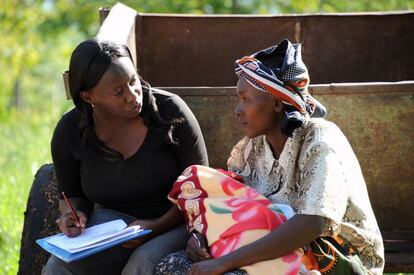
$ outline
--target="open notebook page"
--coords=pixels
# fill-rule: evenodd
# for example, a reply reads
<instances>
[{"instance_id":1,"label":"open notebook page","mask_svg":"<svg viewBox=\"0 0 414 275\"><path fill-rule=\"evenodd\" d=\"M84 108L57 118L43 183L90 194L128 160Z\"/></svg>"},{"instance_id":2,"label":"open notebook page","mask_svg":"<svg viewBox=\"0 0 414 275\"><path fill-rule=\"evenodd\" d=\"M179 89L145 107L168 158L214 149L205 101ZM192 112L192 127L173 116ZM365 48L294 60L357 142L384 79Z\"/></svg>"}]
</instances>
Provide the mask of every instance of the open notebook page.
<instances>
[{"instance_id":1,"label":"open notebook page","mask_svg":"<svg viewBox=\"0 0 414 275\"><path fill-rule=\"evenodd\" d=\"M48 239L47 242L71 253L77 252L93 247L107 243L112 241L126 236L131 235L141 230L139 226L135 226L127 227L126 223L122 219L112 221L93 226L85 229L79 236L71 238L66 236L62 234L56 236Z\"/></svg>"}]
</instances>

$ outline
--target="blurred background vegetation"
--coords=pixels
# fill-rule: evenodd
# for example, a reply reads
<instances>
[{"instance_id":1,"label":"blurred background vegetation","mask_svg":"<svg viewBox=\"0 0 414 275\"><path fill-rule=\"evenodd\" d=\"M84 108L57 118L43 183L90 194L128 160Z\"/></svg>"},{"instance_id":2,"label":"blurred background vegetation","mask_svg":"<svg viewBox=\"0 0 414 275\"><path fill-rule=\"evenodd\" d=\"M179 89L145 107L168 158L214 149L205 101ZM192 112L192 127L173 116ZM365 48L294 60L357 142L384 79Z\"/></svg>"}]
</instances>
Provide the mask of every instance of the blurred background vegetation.
<instances>
[{"instance_id":1,"label":"blurred background vegetation","mask_svg":"<svg viewBox=\"0 0 414 275\"><path fill-rule=\"evenodd\" d=\"M72 107L72 102L65 100L61 72L67 69L70 55L75 46L84 39L92 37L96 34L99 24L98 8L105 6L110 7L117 1L100 0L0 0L0 172L0 274L13 274L17 273L21 232L28 193L35 173L42 164L51 162L49 144L55 124L63 113ZM346 1L338 0L125 0L124 3L140 12L169 13L218 14L228 13L245 14L271 14L294 13L378 11L414 9L414 0L350 0Z\"/></svg>"}]
</instances>

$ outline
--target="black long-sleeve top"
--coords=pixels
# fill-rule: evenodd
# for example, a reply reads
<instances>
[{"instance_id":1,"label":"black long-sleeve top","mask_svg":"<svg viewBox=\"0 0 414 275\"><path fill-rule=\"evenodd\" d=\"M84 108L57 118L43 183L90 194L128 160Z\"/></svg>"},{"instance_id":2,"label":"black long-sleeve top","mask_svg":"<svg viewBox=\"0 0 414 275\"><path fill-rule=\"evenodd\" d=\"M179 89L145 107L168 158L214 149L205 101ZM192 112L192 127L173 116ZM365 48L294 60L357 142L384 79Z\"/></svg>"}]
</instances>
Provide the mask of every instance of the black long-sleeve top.
<instances>
[{"instance_id":1,"label":"black long-sleeve top","mask_svg":"<svg viewBox=\"0 0 414 275\"><path fill-rule=\"evenodd\" d=\"M79 128L80 113L76 108L63 115L56 127L51 143L51 150L58 183L59 192L64 191L68 197L83 197L91 202L100 204L104 207L123 212L134 216L139 219L157 218L163 215L172 205L166 197L175 181L185 168L193 164L208 165L208 159L204 141L199 125L194 115L182 99L176 95L157 89L153 89L160 115L165 119L184 118L183 122L175 126L173 133L173 137L177 144L167 144L166 139L166 128L154 123L149 128L143 143L136 153L126 159L109 159L83 142Z\"/></svg>"}]
</instances>

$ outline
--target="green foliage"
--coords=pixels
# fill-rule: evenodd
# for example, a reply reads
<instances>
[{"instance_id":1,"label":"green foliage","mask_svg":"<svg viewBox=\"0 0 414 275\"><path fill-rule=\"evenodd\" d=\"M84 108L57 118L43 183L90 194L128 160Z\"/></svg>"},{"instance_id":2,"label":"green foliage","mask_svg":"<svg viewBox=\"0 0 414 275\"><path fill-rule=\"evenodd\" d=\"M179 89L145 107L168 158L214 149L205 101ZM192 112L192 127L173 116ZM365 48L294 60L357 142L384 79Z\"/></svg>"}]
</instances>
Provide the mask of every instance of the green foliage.
<instances>
[{"instance_id":1,"label":"green foliage","mask_svg":"<svg viewBox=\"0 0 414 275\"><path fill-rule=\"evenodd\" d=\"M0 174L0 214L2 218L2 222L0 225L0 235L2 239L0 250L0 274L11 274L16 272L18 257L20 235L23 221L23 213L27 198L28 189L33 178L33 175L43 162L50 162L48 141L47 140L50 136L50 129L51 125L44 120L51 119L45 114L36 114L19 111L9 115L9 121L0 125L0 144L1 148L0 159L0 164L2 171L8 171Z\"/></svg>"},{"instance_id":2,"label":"green foliage","mask_svg":"<svg viewBox=\"0 0 414 275\"><path fill-rule=\"evenodd\" d=\"M288 0L286 1L278 1L279 6L279 10L284 13L311 12L309 13L318 12L353 12L376 11L405 10L414 9L414 0L374 0L376 1L368 0L350 0L346 1L330 0Z\"/></svg>"},{"instance_id":3,"label":"green foliage","mask_svg":"<svg viewBox=\"0 0 414 275\"><path fill-rule=\"evenodd\" d=\"M11 110L7 121L3 121L0 125L0 165L2 173L0 173L0 215L2 218L0 225L0 274L16 274L19 254L21 232L28 193L33 176L41 165L51 162L49 150L50 137L57 120L62 113L63 108L68 108L67 102L62 105L45 104L42 108L29 108L22 110ZM64 102L61 98L55 101Z\"/></svg>"},{"instance_id":4,"label":"green foliage","mask_svg":"<svg viewBox=\"0 0 414 275\"><path fill-rule=\"evenodd\" d=\"M71 108L71 102L65 100L61 72L67 68L70 55L73 49L79 42L96 34L99 24L98 9L103 6L109 7L118 2L107 0L0 0L0 34L2 46L0 50L0 172L0 215L2 219L0 226L0 274L16 274L18 267L18 262L23 216L29 190L34 174L41 165L51 161L49 145L54 126L64 110ZM345 12L414 9L414 0L351 0L347 1L333 0L161 0L126 0L122 2L140 12L212 14L235 13L243 14L254 13L265 14L315 12Z\"/></svg>"}]
</instances>

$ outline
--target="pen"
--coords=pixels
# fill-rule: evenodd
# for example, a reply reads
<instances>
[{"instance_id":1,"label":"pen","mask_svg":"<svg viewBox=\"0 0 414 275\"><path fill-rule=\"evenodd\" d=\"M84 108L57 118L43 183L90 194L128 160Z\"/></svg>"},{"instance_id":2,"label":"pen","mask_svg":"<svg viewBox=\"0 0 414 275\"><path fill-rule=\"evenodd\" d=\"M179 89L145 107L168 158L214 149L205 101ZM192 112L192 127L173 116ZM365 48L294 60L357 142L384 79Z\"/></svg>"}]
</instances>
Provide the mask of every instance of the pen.
<instances>
[{"instance_id":1,"label":"pen","mask_svg":"<svg viewBox=\"0 0 414 275\"><path fill-rule=\"evenodd\" d=\"M70 202L67 198L64 192L61 193L67 205L68 205L75 220L79 225L82 231L84 229L80 222L80 221L73 207Z\"/></svg>"}]
</instances>

